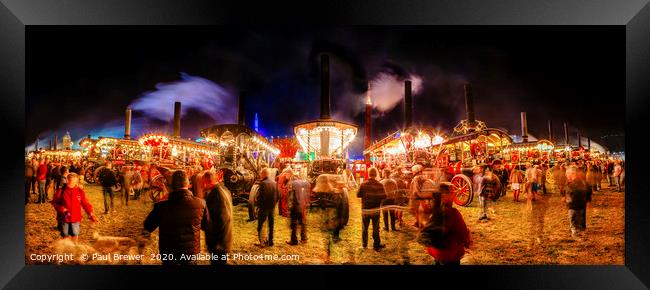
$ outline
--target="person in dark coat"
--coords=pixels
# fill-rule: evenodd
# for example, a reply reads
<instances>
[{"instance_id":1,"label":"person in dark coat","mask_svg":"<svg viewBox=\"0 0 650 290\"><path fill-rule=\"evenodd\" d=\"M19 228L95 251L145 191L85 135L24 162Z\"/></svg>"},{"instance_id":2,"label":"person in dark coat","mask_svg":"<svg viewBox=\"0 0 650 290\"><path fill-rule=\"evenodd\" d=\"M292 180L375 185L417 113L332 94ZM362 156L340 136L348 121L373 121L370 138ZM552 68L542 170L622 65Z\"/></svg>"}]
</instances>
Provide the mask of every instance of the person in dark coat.
<instances>
[{"instance_id":1,"label":"person in dark coat","mask_svg":"<svg viewBox=\"0 0 650 290\"><path fill-rule=\"evenodd\" d=\"M360 187L356 197L362 198L362 220L363 224L362 233L362 239L363 247L367 249L368 239L368 230L369 224L372 220L373 228L373 248L377 251L379 251L386 246L381 243L379 231L380 207L383 200L387 198L384 187L377 179L379 175L377 168L371 167L368 171L368 180L363 182Z\"/></svg>"},{"instance_id":2,"label":"person in dark coat","mask_svg":"<svg viewBox=\"0 0 650 290\"><path fill-rule=\"evenodd\" d=\"M204 173L202 177L203 183L203 188L206 193L205 198L206 204L209 212L210 222L205 233L206 246L209 252L217 256L218 260L211 260L211 265L224 265L228 262L225 258L232 250L232 234L233 230L232 215L232 201L230 192L223 183L219 183L217 174L209 171Z\"/></svg>"},{"instance_id":3,"label":"person in dark coat","mask_svg":"<svg viewBox=\"0 0 650 290\"><path fill-rule=\"evenodd\" d=\"M52 191L54 192L58 191L60 187L61 177L61 165L59 164L57 164L53 166L51 172L51 177L53 185L54 190Z\"/></svg>"},{"instance_id":4,"label":"person in dark coat","mask_svg":"<svg viewBox=\"0 0 650 290\"><path fill-rule=\"evenodd\" d=\"M494 167L493 173L499 178L501 186L500 187L500 195L503 196L506 194L506 186L508 183L509 179L509 175L507 170L505 169L503 164L499 163L497 163Z\"/></svg>"},{"instance_id":5,"label":"person in dark coat","mask_svg":"<svg viewBox=\"0 0 650 290\"><path fill-rule=\"evenodd\" d=\"M587 204L591 201L592 189L587 183L584 177L579 173L580 169L574 165L573 165L566 169L567 183L568 181L565 197L564 195L564 200L567 205L570 223L571 234L573 238L582 239L581 235L583 234L586 229L586 212Z\"/></svg>"},{"instance_id":6,"label":"person in dark coat","mask_svg":"<svg viewBox=\"0 0 650 290\"><path fill-rule=\"evenodd\" d=\"M273 238L274 216L273 209L274 211L275 206L279 199L279 196L276 183L273 179L269 177L270 171L267 167L261 170L260 175L261 180L256 198L256 206L258 209L258 225L257 229L259 242L259 246L273 246ZM268 235L268 240L266 243L262 241L262 228L264 223L268 218L268 226L269 230Z\"/></svg>"},{"instance_id":7,"label":"person in dark coat","mask_svg":"<svg viewBox=\"0 0 650 290\"><path fill-rule=\"evenodd\" d=\"M205 231L210 221L209 212L205 200L193 196L192 192L188 190L189 182L187 175L184 171L180 170L173 173L172 178L172 191L169 195L168 199L155 204L153 209L146 218L144 222L145 235L159 228L159 252L165 259L162 260L163 265L188 265L197 264L195 259L187 258L200 253L201 248L200 239L200 229ZM185 259L181 258L185 255Z\"/></svg>"},{"instance_id":8,"label":"person in dark coat","mask_svg":"<svg viewBox=\"0 0 650 290\"><path fill-rule=\"evenodd\" d=\"M288 200L289 204L289 210L291 221L291 240L286 243L290 245L298 245L297 230L298 226L300 226L301 232L300 230L301 242L303 243L307 242L307 209L309 205L310 193L310 184L305 180L297 179L293 174L288 184L288 192L289 196Z\"/></svg>"},{"instance_id":9,"label":"person in dark coat","mask_svg":"<svg viewBox=\"0 0 650 290\"><path fill-rule=\"evenodd\" d=\"M112 168L112 162L107 162L104 167L100 168L97 175L100 183L102 187L104 202L105 214L109 213L109 209L114 211L114 195L112 187L116 185L118 180L116 175ZM110 199L110 208L109 205L109 197Z\"/></svg>"}]
</instances>

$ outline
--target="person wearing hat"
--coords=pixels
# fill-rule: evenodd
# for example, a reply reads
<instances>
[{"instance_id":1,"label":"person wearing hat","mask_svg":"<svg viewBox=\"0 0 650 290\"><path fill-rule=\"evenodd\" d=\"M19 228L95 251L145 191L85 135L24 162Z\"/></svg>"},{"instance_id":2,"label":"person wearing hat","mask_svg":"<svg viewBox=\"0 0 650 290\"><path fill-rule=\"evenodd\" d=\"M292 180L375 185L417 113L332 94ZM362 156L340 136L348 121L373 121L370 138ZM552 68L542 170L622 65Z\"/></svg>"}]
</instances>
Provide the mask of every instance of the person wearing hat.
<instances>
[{"instance_id":1,"label":"person wearing hat","mask_svg":"<svg viewBox=\"0 0 650 290\"><path fill-rule=\"evenodd\" d=\"M183 170L177 170L172 175L172 192L169 193L168 199L154 204L153 209L146 218L144 222L144 234L147 236L156 229L159 228L159 253L164 257L169 257L162 261L163 265L189 265L196 264L196 260L188 259L181 259L182 255L193 255L201 253L200 230L206 230L210 222L210 218L208 209L205 200L194 196L192 192L188 189L189 185L189 180L186 174Z\"/></svg>"}]
</instances>

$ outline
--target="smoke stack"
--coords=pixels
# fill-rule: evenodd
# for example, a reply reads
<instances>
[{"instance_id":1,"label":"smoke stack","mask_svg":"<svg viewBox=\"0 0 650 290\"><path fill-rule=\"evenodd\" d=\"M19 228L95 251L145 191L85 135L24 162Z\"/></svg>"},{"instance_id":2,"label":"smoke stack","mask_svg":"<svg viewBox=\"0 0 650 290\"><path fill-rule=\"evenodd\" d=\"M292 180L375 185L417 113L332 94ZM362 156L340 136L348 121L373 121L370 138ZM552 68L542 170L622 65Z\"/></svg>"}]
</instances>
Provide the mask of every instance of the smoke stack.
<instances>
[{"instance_id":1,"label":"smoke stack","mask_svg":"<svg viewBox=\"0 0 650 290\"><path fill-rule=\"evenodd\" d=\"M330 86L329 69L330 71L329 62L329 56L326 54L322 54L321 57L321 119L330 119Z\"/></svg>"},{"instance_id":2,"label":"smoke stack","mask_svg":"<svg viewBox=\"0 0 650 290\"><path fill-rule=\"evenodd\" d=\"M471 84L468 83L464 85L465 95L466 106L467 120L469 124L471 124L475 123L474 99L473 96L472 91Z\"/></svg>"},{"instance_id":3,"label":"smoke stack","mask_svg":"<svg viewBox=\"0 0 650 290\"><path fill-rule=\"evenodd\" d=\"M564 137L566 146L569 146L569 140L568 125L565 121L563 124L564 128Z\"/></svg>"},{"instance_id":4,"label":"smoke stack","mask_svg":"<svg viewBox=\"0 0 650 290\"><path fill-rule=\"evenodd\" d=\"M548 129L549 137L549 141L553 142L553 136L552 125L552 121L550 120L548 120Z\"/></svg>"},{"instance_id":5,"label":"smoke stack","mask_svg":"<svg viewBox=\"0 0 650 290\"><path fill-rule=\"evenodd\" d=\"M180 132L181 106L181 102L175 102L174 107L174 122L173 133L173 137L180 138Z\"/></svg>"},{"instance_id":6,"label":"smoke stack","mask_svg":"<svg viewBox=\"0 0 650 290\"><path fill-rule=\"evenodd\" d=\"M56 133L54 134L53 149L56 150L57 150L58 144L58 137Z\"/></svg>"},{"instance_id":7,"label":"smoke stack","mask_svg":"<svg viewBox=\"0 0 650 290\"><path fill-rule=\"evenodd\" d=\"M245 92L241 91L240 94L239 98L238 111L238 124L244 126L245 124L245 101L246 95L245 97Z\"/></svg>"},{"instance_id":8,"label":"smoke stack","mask_svg":"<svg viewBox=\"0 0 650 290\"><path fill-rule=\"evenodd\" d=\"M521 112L521 126L522 138L524 143L528 142L528 132L526 112Z\"/></svg>"},{"instance_id":9,"label":"smoke stack","mask_svg":"<svg viewBox=\"0 0 650 290\"><path fill-rule=\"evenodd\" d=\"M131 123L131 119L132 109L128 107L127 106L125 113L125 127L124 138L126 139L130 139Z\"/></svg>"},{"instance_id":10,"label":"smoke stack","mask_svg":"<svg viewBox=\"0 0 650 290\"><path fill-rule=\"evenodd\" d=\"M35 143L35 151L37 151L40 149L38 148L39 142L39 137L38 135Z\"/></svg>"},{"instance_id":11,"label":"smoke stack","mask_svg":"<svg viewBox=\"0 0 650 290\"><path fill-rule=\"evenodd\" d=\"M577 132L577 136L578 142L577 140L578 148L582 147L581 146L581 136L580 131Z\"/></svg>"},{"instance_id":12,"label":"smoke stack","mask_svg":"<svg viewBox=\"0 0 650 290\"><path fill-rule=\"evenodd\" d=\"M590 138L587 138L587 149L590 150Z\"/></svg>"},{"instance_id":13,"label":"smoke stack","mask_svg":"<svg viewBox=\"0 0 650 290\"><path fill-rule=\"evenodd\" d=\"M412 99L412 89L411 82L410 80L406 80L404 84L405 90L404 96L405 112L405 116L404 125L405 129L410 128L412 125L412 114L413 110Z\"/></svg>"}]
</instances>

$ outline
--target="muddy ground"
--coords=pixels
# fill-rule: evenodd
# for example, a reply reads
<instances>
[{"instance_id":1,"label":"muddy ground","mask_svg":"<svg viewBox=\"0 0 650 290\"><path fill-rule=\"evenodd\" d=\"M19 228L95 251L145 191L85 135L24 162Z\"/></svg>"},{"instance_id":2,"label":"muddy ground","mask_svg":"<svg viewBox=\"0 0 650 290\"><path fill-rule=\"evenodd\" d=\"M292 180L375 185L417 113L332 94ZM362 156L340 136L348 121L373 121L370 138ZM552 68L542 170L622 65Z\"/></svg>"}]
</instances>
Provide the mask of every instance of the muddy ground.
<instances>
[{"instance_id":1,"label":"muddy ground","mask_svg":"<svg viewBox=\"0 0 650 290\"><path fill-rule=\"evenodd\" d=\"M587 213L587 224L586 239L581 241L575 240L570 236L567 210L558 194L550 193L544 197L544 208L529 211L524 202L514 203L510 192L493 206L495 210L489 221L478 221L478 200L474 200L470 207L458 207L470 230L473 242L461 264L537 265L542 264L624 265L624 193L616 192L604 183L606 189L596 192ZM361 248L361 225L360 200L351 192L350 209L350 221L341 234L342 242L331 244L329 233L324 230L322 221L329 212L320 210L310 211L308 218L308 243L292 246L285 243L290 237L289 219L275 215L275 246L263 248L256 246L257 241L256 222L247 222L247 209L242 205L234 207L234 253L239 254L238 258L229 260L229 264L429 264L434 261L415 240L417 233L413 225L414 219L410 214L404 213L404 225L394 232L381 231L381 240L387 247L380 252ZM115 200L115 212L104 214L103 197L99 186L85 184L86 193L101 222L93 225L84 213L79 244L93 247L95 242L94 233L104 236L123 237L139 239L144 219L153 206L146 198L130 202L128 206L121 204L119 196ZM54 246L59 238L56 228L55 213L51 205L29 203L25 211L25 235L26 245L25 260L27 264L55 263L35 260L33 254L51 254L59 252ZM79 257L62 263L103 264L160 264L159 260L151 257L157 253L158 231L155 231L142 249L127 246L116 251L135 255L141 252L143 260L103 260L88 258L82 261ZM535 240L531 224L538 226L543 223L539 241ZM93 249L86 247L87 253L92 257ZM269 255L261 259L257 254ZM209 264L207 260L198 264ZM203 253L206 247L202 243Z\"/></svg>"}]
</instances>

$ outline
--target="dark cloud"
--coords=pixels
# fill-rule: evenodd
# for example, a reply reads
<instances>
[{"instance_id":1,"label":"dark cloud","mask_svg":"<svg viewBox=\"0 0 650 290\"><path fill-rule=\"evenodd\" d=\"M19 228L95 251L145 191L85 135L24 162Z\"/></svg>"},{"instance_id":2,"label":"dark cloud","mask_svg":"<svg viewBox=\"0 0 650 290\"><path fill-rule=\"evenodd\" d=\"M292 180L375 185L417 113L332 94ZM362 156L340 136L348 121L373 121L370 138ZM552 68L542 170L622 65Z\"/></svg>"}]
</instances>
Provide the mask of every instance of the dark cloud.
<instances>
[{"instance_id":1,"label":"dark cloud","mask_svg":"<svg viewBox=\"0 0 650 290\"><path fill-rule=\"evenodd\" d=\"M401 82L408 78L421 78L421 86L414 96L414 122L451 130L465 116L462 84L472 82L476 98L476 117L491 126L519 133L519 111L528 112L530 132L539 136L547 135L547 120L553 119L556 137L562 135L562 121L568 121L574 133L578 129L595 140L607 135L624 134L624 46L624 30L607 27L405 27L31 27L27 36L27 57L26 144L32 144L39 133L43 139L57 131L60 137L68 129L76 140L90 132L122 134L118 130L125 108L161 84L172 84L181 81L180 72L211 82L229 93L222 102L211 106L223 108L218 114L189 103L183 119L183 136L196 137L200 128L235 118L236 108L233 103L240 90L247 91L247 123L252 124L253 113L258 113L261 127L270 135L291 135L294 123L318 118L320 85L318 54L330 53L332 109L333 115L343 120L360 124L359 140L363 140L363 110L368 83L381 80L386 87L381 97L378 92L373 132L379 138L402 125L403 113ZM167 122L151 120L150 112L137 112L143 128L166 127ZM623 146L618 142L605 142L606 146ZM358 154L361 144L352 144Z\"/></svg>"}]
</instances>

